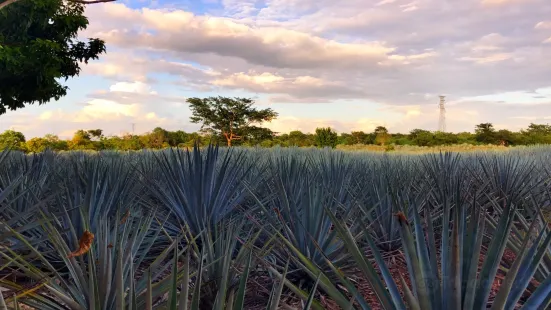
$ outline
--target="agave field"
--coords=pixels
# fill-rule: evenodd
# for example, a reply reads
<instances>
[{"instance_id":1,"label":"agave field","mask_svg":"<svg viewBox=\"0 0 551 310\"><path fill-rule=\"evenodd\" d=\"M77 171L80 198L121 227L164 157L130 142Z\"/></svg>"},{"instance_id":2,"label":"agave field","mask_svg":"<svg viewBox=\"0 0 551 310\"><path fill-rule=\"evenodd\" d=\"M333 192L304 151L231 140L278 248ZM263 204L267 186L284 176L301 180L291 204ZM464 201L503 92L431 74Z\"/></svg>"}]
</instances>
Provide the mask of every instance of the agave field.
<instances>
[{"instance_id":1,"label":"agave field","mask_svg":"<svg viewBox=\"0 0 551 310\"><path fill-rule=\"evenodd\" d=\"M155 309L423 309L549 309L551 302L551 235L546 216L551 207L551 147L534 147L502 152L483 152L412 155L363 153L293 148L289 149L195 148L191 150L171 149L156 151L86 153L82 152L26 154L14 152L0 152L0 309L90 310Z\"/></svg>"}]
</instances>

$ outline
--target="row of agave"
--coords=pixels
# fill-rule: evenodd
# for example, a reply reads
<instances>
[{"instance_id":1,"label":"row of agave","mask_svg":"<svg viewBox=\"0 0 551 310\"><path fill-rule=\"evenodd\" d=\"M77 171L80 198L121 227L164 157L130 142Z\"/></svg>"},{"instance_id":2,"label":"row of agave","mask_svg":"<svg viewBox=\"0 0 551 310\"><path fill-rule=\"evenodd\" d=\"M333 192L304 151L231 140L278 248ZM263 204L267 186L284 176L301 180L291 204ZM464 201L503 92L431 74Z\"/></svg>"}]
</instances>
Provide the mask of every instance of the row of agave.
<instances>
[{"instance_id":1,"label":"row of agave","mask_svg":"<svg viewBox=\"0 0 551 310\"><path fill-rule=\"evenodd\" d=\"M78 309L283 309L298 305L302 309L340 308L345 309L501 309L547 309L551 304L551 236L543 214L551 202L548 148L537 147L502 153L447 154L414 156L349 153L327 150L279 149L208 149L148 151L125 153L46 153L30 155L3 152L0 158L0 309L18 309L20 304L45 310ZM388 257L398 257L404 260L408 269L393 274ZM360 283L367 283L376 298L368 299ZM503 260L505 251L515 254L512 261ZM492 285L501 276L499 289Z\"/></svg>"}]
</instances>

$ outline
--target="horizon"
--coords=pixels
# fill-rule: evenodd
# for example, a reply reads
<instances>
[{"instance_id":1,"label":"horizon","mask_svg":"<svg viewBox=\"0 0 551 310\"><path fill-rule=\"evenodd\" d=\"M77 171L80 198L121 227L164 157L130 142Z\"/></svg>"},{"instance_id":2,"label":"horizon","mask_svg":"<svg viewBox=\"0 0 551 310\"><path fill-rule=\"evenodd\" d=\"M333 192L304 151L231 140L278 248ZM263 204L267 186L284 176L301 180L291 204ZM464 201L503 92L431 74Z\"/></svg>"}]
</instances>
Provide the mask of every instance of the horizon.
<instances>
[{"instance_id":1,"label":"horizon","mask_svg":"<svg viewBox=\"0 0 551 310\"><path fill-rule=\"evenodd\" d=\"M43 137L48 132L69 139L76 130L99 128L107 135L118 135L123 131L131 132L133 122L138 135L159 128L197 132L200 126L189 121L190 112L185 100L189 97L225 96L254 98L260 108L270 107L279 113L279 118L265 126L277 132L301 131L309 134L319 127L333 127L338 133L356 131L370 132L377 126L384 126L393 133L407 133L414 128L436 131L438 127L438 95L446 95L447 132L473 132L476 124L491 122L496 128L517 131L532 123L547 124L551 116L551 2L543 0L465 0L452 6L437 0L404 1L400 0L365 1L351 0L342 2L303 0L255 1L213 0L174 2L138 0L89 5L85 11L90 23L80 37L97 37L106 41L107 53L83 66L81 75L64 83L70 87L67 97L41 106L35 104L0 116L0 132L12 128L28 137Z\"/></svg>"}]
</instances>

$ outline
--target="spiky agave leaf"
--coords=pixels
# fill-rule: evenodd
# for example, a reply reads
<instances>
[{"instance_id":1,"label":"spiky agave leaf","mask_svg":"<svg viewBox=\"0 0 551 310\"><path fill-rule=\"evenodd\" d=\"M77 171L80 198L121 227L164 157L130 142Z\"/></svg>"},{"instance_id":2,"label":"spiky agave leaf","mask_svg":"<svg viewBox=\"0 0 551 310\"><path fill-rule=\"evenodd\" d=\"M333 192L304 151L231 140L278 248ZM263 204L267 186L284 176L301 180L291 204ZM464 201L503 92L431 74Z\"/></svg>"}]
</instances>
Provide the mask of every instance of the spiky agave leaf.
<instances>
[{"instance_id":1,"label":"spiky agave leaf","mask_svg":"<svg viewBox=\"0 0 551 310\"><path fill-rule=\"evenodd\" d=\"M249 161L242 152L228 151L220 156L218 147L210 146L202 152L197 145L192 151L175 150L171 149L161 152L155 153L160 175L159 179L152 181L149 185L150 190L163 205L170 209L180 222L188 225L195 236L208 227L211 229L243 202L246 192L242 182L251 170L253 162Z\"/></svg>"}]
</instances>

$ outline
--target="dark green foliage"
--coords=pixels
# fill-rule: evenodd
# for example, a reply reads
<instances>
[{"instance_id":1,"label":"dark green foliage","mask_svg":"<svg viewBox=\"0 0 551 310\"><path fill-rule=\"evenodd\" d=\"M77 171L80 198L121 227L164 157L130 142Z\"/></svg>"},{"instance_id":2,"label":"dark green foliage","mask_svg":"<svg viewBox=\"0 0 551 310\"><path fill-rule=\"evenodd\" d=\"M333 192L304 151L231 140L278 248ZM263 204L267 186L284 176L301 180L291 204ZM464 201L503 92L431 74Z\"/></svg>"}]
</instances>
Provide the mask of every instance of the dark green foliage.
<instances>
[{"instance_id":1,"label":"dark green foliage","mask_svg":"<svg viewBox=\"0 0 551 310\"><path fill-rule=\"evenodd\" d=\"M278 113L269 108L259 110L254 107L254 100L245 98L210 97L208 98L188 98L187 101L190 105L192 113L190 120L194 123L201 123L201 129L206 132L215 134L223 138L226 142L227 146L231 146L235 140L241 141L256 140L274 136L271 130L253 125L265 122L269 122L277 117Z\"/></svg>"},{"instance_id":2,"label":"dark green foliage","mask_svg":"<svg viewBox=\"0 0 551 310\"><path fill-rule=\"evenodd\" d=\"M482 123L477 125L476 124L475 132L476 136L476 140L479 142L487 144L495 144L498 142L495 130L492 123Z\"/></svg>"},{"instance_id":3,"label":"dark green foliage","mask_svg":"<svg viewBox=\"0 0 551 310\"><path fill-rule=\"evenodd\" d=\"M467 132L454 133L446 132L432 132L427 130L415 129L408 134L395 133L391 134L383 127L377 129L371 133L358 132L337 134L336 145L352 146L373 144L384 144L384 148L378 148L389 151L399 150L399 146L409 145L425 147L434 147L455 145L459 144L482 145L489 143L496 145L511 146L542 144L551 144L551 133L548 129L548 125L531 124L527 129L516 132L503 129L497 131L493 130L491 124L481 124L477 129L478 133L474 134ZM70 140L63 140L49 133L42 138L33 138L24 143L13 144L10 148L28 152L40 152L48 148L59 151L66 150L119 150L124 151L146 149L162 149L170 147L191 148L197 143L201 146L205 146L211 143L216 143L225 138L216 133L173 131L157 127L151 131L140 135L132 134L126 134L122 136L104 136L101 129L87 130L78 130ZM297 130L277 135L266 128L255 126L249 126L245 135L231 143L243 146L280 147L308 147L317 146L317 134L305 133ZM327 146L332 148L335 144L333 139ZM9 136L14 134L6 132L5 135ZM5 143L0 146L7 147Z\"/></svg>"},{"instance_id":4,"label":"dark green foliage","mask_svg":"<svg viewBox=\"0 0 551 310\"><path fill-rule=\"evenodd\" d=\"M315 135L315 145L320 148L324 147L328 147L335 148L338 143L338 134L333 130L329 127L325 128L316 128Z\"/></svg>"},{"instance_id":5,"label":"dark green foliage","mask_svg":"<svg viewBox=\"0 0 551 310\"><path fill-rule=\"evenodd\" d=\"M104 42L98 39L90 39L86 42L76 41L78 32L87 28L88 20L84 15L84 5L60 0L21 0L0 10L0 80L0 114L4 114L8 109L15 110L36 102L43 104L53 99L58 100L67 94L67 87L60 84L61 79L66 80L79 74L81 62L87 63L91 59L95 59L106 50Z\"/></svg>"},{"instance_id":6,"label":"dark green foliage","mask_svg":"<svg viewBox=\"0 0 551 310\"><path fill-rule=\"evenodd\" d=\"M25 141L26 143L25 136L20 132L19 132L12 130L8 130L1 134L0 135L0 150L8 149L17 150L24 150Z\"/></svg>"}]
</instances>

